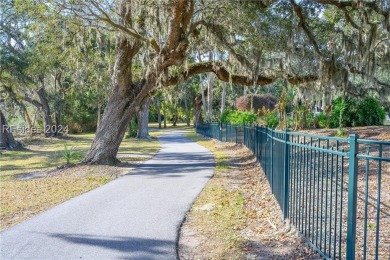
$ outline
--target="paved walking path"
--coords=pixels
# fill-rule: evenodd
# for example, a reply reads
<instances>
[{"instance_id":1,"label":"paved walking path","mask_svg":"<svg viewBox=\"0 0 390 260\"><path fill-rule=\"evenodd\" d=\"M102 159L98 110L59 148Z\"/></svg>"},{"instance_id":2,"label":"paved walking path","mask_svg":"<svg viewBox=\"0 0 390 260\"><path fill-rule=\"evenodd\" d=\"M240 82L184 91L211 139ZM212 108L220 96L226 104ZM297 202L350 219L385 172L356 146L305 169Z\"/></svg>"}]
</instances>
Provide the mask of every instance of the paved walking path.
<instances>
[{"instance_id":1,"label":"paved walking path","mask_svg":"<svg viewBox=\"0 0 390 260\"><path fill-rule=\"evenodd\" d=\"M152 159L143 164L128 175L115 180L101 187L72 199L49 210L33 218L0 233L0 259L176 259L176 245L179 227L191 205L214 172L214 163L212 155L207 149L183 137L180 132L176 131L159 137L162 147L161 151Z\"/></svg>"}]
</instances>

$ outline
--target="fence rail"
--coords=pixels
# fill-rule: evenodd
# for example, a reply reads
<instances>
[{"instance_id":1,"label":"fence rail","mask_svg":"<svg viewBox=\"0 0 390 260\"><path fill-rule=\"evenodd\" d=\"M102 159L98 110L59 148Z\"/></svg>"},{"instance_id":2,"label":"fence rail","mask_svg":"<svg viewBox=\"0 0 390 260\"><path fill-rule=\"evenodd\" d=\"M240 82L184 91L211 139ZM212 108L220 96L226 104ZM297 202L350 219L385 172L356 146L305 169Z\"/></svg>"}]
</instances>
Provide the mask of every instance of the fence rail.
<instances>
[{"instance_id":1,"label":"fence rail","mask_svg":"<svg viewBox=\"0 0 390 260\"><path fill-rule=\"evenodd\" d=\"M254 153L266 176L273 193L283 212L284 218L289 220L304 237L309 244L323 257L327 259L390 259L390 142L383 142L371 140L360 139L355 135L351 135L347 138L319 136L287 131L280 131L258 126L235 125L223 123L197 124L197 133L226 142L232 142L243 144Z\"/></svg>"}]
</instances>

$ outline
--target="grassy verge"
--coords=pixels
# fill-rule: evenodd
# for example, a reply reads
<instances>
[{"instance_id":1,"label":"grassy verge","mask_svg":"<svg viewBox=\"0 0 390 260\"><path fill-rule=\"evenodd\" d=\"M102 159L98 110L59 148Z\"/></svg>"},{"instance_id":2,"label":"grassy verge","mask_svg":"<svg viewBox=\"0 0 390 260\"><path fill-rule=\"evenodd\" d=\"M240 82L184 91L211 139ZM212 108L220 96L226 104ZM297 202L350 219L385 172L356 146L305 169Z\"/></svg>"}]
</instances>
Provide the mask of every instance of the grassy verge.
<instances>
[{"instance_id":1,"label":"grassy verge","mask_svg":"<svg viewBox=\"0 0 390 260\"><path fill-rule=\"evenodd\" d=\"M27 150L22 151L6 151L0 155L0 230L7 228L71 198L98 187L119 176L128 172L138 164L150 158L161 148L157 140L150 140L124 139L120 147L118 155L124 164L120 166L94 166L84 165L57 170L58 166L65 164L64 155L65 146L79 155L72 157L71 163L75 163L82 159L89 147L94 136L93 134L84 134L80 135L74 135L62 138L51 138L35 137L22 140Z\"/></svg>"},{"instance_id":2,"label":"grassy verge","mask_svg":"<svg viewBox=\"0 0 390 260\"><path fill-rule=\"evenodd\" d=\"M182 259L320 259L312 251L308 249L284 221L282 212L272 192L265 175L262 171L251 152L243 146L230 143L224 143L196 136L194 133L189 133L188 137L211 150L215 154L216 166L215 175L207 184L188 214L186 220L181 229L179 244L179 254Z\"/></svg>"},{"instance_id":3,"label":"grassy verge","mask_svg":"<svg viewBox=\"0 0 390 260\"><path fill-rule=\"evenodd\" d=\"M245 217L245 211L244 207L245 199L241 192L229 185L223 176L226 171L229 171L230 167L227 163L228 161L228 155L222 150L215 148L214 141L202 138L192 132L187 134L187 137L212 151L215 157L216 167L214 175L197 199L187 217L187 221L192 222L192 225L196 227L197 231L201 236L214 238L202 246L210 253L205 258L212 259L232 259L241 258L243 254L242 249L243 239L237 230L243 229Z\"/></svg>"},{"instance_id":4,"label":"grassy verge","mask_svg":"<svg viewBox=\"0 0 390 260\"><path fill-rule=\"evenodd\" d=\"M80 135L72 135L62 138L46 138L42 137L26 138L21 140L27 149L23 151L7 151L0 155L1 178L10 177L22 173L53 169L67 162L63 158L65 148L74 150L78 155L71 162L75 163L82 159L89 148L95 134L82 134ZM150 141L146 140L128 139L124 139L120 147L118 154L148 154L152 155L157 152L160 148L158 141L154 140Z\"/></svg>"},{"instance_id":5,"label":"grassy verge","mask_svg":"<svg viewBox=\"0 0 390 260\"><path fill-rule=\"evenodd\" d=\"M20 180L15 180L1 181L0 184L1 193L0 212L0 217L1 223L0 228L3 229L18 223L35 215L51 207L80 194L95 188L105 183L111 179L107 178L96 176L92 177L84 177L52 178L41 178L24 181Z\"/></svg>"}]
</instances>

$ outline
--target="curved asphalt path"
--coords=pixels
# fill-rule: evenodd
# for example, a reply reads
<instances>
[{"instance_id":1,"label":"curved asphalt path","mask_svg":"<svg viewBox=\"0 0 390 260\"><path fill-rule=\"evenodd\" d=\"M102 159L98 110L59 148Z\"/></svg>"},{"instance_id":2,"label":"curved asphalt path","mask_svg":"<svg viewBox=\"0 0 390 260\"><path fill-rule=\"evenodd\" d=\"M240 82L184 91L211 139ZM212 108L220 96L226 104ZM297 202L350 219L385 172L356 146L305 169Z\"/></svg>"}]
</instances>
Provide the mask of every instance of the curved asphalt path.
<instances>
[{"instance_id":1,"label":"curved asphalt path","mask_svg":"<svg viewBox=\"0 0 390 260\"><path fill-rule=\"evenodd\" d=\"M159 137L162 147L161 151L153 158L140 166L129 174L113 181L101 187L74 198L20 224L6 230L0 234L0 259L146 259L177 259L176 246L178 235L178 231L183 220L192 203L213 174L214 168L213 156L210 151L184 137L177 131Z\"/></svg>"}]
</instances>

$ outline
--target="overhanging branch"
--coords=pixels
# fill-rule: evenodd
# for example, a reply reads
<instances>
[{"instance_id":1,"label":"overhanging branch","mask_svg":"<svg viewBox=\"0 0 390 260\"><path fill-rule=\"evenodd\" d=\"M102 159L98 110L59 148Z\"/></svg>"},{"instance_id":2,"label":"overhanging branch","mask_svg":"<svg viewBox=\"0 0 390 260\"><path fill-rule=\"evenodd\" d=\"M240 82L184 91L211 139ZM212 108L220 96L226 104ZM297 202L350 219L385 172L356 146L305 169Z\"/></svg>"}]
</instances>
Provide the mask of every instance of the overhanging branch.
<instances>
[{"instance_id":1,"label":"overhanging branch","mask_svg":"<svg viewBox=\"0 0 390 260\"><path fill-rule=\"evenodd\" d=\"M231 82L235 84L246 86L261 85L266 85L270 84L274 82L279 78L275 77L273 78L260 75L258 75L256 81L254 82L253 78L249 76L240 75L236 74L230 74L226 68L220 63L206 62L201 63L197 63L189 65L187 70L183 71L180 75L170 76L167 80L163 82L163 86L175 85L190 78L195 75L205 73L214 73L218 78L220 80L224 82ZM315 81L319 78L313 75L301 76L294 76L288 75L287 80L292 84L301 84Z\"/></svg>"}]
</instances>

